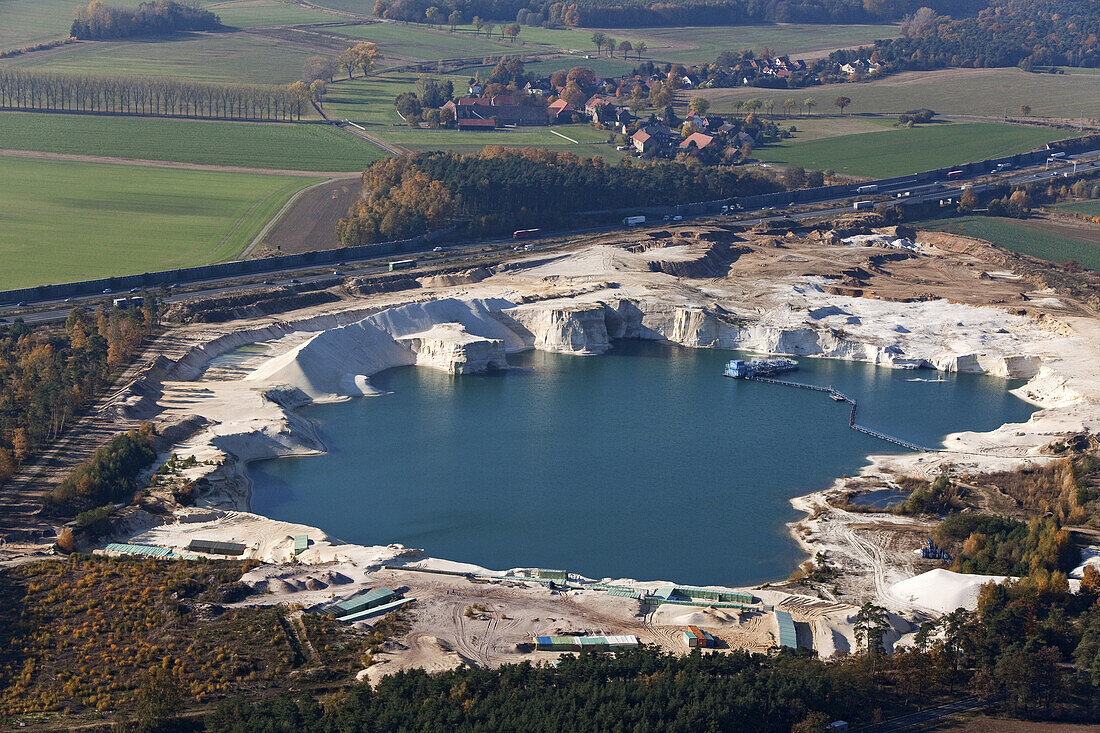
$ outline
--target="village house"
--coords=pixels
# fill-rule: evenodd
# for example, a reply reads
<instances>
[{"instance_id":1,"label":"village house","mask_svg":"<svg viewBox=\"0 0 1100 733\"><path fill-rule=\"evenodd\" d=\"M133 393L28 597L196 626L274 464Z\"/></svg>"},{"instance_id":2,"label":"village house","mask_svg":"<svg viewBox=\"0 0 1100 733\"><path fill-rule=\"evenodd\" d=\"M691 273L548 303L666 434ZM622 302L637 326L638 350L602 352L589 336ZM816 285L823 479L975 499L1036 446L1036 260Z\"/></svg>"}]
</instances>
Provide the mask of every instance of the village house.
<instances>
[{"instance_id":1,"label":"village house","mask_svg":"<svg viewBox=\"0 0 1100 733\"><path fill-rule=\"evenodd\" d=\"M636 132L631 139L632 146L639 154L648 154L671 146L677 136L670 128L659 125L647 125Z\"/></svg>"},{"instance_id":2,"label":"village house","mask_svg":"<svg viewBox=\"0 0 1100 733\"><path fill-rule=\"evenodd\" d=\"M577 111L566 99L559 99L547 106L547 112L549 120L553 123L566 123L572 121L572 115Z\"/></svg>"},{"instance_id":3,"label":"village house","mask_svg":"<svg viewBox=\"0 0 1100 733\"><path fill-rule=\"evenodd\" d=\"M682 149L689 150L694 149L701 150L705 148L714 141L714 137L700 132L695 132L683 140L678 146Z\"/></svg>"},{"instance_id":4,"label":"village house","mask_svg":"<svg viewBox=\"0 0 1100 733\"><path fill-rule=\"evenodd\" d=\"M611 100L599 95L593 95L584 103L583 108L584 113L590 117L595 118L597 106L603 104L611 104Z\"/></svg>"}]
</instances>

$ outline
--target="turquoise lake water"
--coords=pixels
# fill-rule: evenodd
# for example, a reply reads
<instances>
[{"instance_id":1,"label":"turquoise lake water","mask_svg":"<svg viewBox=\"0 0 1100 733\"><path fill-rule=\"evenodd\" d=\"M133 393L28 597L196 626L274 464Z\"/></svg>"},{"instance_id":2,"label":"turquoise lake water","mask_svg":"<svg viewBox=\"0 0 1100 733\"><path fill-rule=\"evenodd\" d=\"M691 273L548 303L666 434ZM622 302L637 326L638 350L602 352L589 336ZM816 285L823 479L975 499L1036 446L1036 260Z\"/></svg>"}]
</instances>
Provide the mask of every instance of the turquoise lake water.
<instances>
[{"instance_id":1,"label":"turquoise lake water","mask_svg":"<svg viewBox=\"0 0 1100 733\"><path fill-rule=\"evenodd\" d=\"M831 485L834 478L859 472L869 454L899 451L897 447L847 428L849 407L817 392L722 377L723 364L736 352L673 347L649 342L622 341L604 356L586 357L530 352L509 358L515 369L493 374L455 377L434 370L403 367L376 374L371 383L392 394L304 408L330 452L324 455L252 463L253 511L270 517L312 525L346 541L362 544L401 543L439 557L501 569L518 566L559 568L591 577L627 577L695 584L745 584L785 578L803 558L784 524L798 518L788 499ZM859 401L859 423L921 445L938 446L949 431L991 429L1005 422L1026 420L1034 408L1006 391L1020 383L972 375L943 375L930 371L903 371L833 360L801 359L792 380L835 387Z\"/></svg>"}]
</instances>

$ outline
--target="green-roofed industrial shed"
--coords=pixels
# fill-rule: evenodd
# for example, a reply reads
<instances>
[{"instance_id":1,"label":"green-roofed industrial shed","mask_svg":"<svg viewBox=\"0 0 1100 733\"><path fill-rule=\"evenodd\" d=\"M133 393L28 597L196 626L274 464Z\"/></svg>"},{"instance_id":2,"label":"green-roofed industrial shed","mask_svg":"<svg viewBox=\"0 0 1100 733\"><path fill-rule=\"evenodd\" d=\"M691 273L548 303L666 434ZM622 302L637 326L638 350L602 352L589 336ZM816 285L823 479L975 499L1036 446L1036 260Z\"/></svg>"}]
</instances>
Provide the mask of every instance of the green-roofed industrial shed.
<instances>
[{"instance_id":1,"label":"green-roofed industrial shed","mask_svg":"<svg viewBox=\"0 0 1100 733\"><path fill-rule=\"evenodd\" d=\"M779 632L779 642L781 646L793 649L798 649L796 628L790 613L777 610L775 613L777 619Z\"/></svg>"},{"instance_id":2,"label":"green-roofed industrial shed","mask_svg":"<svg viewBox=\"0 0 1100 733\"><path fill-rule=\"evenodd\" d=\"M335 614L338 618L362 612L391 602L397 599L397 594L392 590L385 588L376 588L356 597L334 604Z\"/></svg>"},{"instance_id":3,"label":"green-roofed industrial shed","mask_svg":"<svg viewBox=\"0 0 1100 733\"><path fill-rule=\"evenodd\" d=\"M187 548L189 551L230 556L238 556L243 555L248 546L243 544L200 539L192 539Z\"/></svg>"}]
</instances>

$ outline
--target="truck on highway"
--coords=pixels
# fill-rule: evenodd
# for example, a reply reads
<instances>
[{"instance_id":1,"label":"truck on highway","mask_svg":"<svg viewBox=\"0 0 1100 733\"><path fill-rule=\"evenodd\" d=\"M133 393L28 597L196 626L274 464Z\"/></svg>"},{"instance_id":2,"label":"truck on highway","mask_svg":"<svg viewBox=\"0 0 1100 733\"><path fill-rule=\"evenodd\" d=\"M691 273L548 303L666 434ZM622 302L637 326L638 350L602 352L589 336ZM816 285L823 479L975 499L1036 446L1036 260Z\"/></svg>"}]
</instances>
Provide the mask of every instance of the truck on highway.
<instances>
[{"instance_id":1,"label":"truck on highway","mask_svg":"<svg viewBox=\"0 0 1100 733\"><path fill-rule=\"evenodd\" d=\"M951 170L946 175L947 178L958 178L963 177L964 171L960 170Z\"/></svg>"},{"instance_id":2,"label":"truck on highway","mask_svg":"<svg viewBox=\"0 0 1100 733\"><path fill-rule=\"evenodd\" d=\"M623 219L623 225L630 227L636 226L642 224L644 224L646 220L646 216L630 216Z\"/></svg>"},{"instance_id":3,"label":"truck on highway","mask_svg":"<svg viewBox=\"0 0 1100 733\"><path fill-rule=\"evenodd\" d=\"M862 194L875 193L878 189L878 184L868 184L858 187L856 190L857 193Z\"/></svg>"},{"instance_id":4,"label":"truck on highway","mask_svg":"<svg viewBox=\"0 0 1100 733\"><path fill-rule=\"evenodd\" d=\"M875 203L869 200L865 200L863 201L858 201L854 202L853 207L854 210L871 209Z\"/></svg>"},{"instance_id":5,"label":"truck on highway","mask_svg":"<svg viewBox=\"0 0 1100 733\"><path fill-rule=\"evenodd\" d=\"M524 239L538 237L541 233L541 229L534 228L534 229L515 230L513 234L513 239Z\"/></svg>"}]
</instances>

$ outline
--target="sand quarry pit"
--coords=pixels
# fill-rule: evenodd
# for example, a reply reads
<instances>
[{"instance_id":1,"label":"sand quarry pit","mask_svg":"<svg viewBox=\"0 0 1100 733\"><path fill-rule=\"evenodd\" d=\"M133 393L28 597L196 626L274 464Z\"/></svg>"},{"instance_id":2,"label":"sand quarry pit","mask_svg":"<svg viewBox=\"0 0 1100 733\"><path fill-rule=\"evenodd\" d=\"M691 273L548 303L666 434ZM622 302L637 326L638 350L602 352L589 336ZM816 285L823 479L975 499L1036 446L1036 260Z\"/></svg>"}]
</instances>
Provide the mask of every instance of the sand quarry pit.
<instances>
[{"instance_id":1,"label":"sand quarry pit","mask_svg":"<svg viewBox=\"0 0 1100 733\"><path fill-rule=\"evenodd\" d=\"M855 223L838 232L750 231L728 226L699 224L668 229L593 235L532 256L510 253L495 263L479 262L476 275L413 271L422 286L394 292L332 288L339 301L276 315L178 327L164 346L158 368L144 372L106 407L117 429L146 420L196 426L169 451L201 461L182 476L205 487L196 508L178 507L174 519L135 515L123 540L183 549L193 536L245 544L245 555L265 562L245 579L256 591L243 604L299 603L312 610L372 588L387 587L415 600L401 611L408 630L387 642L369 676L413 666L441 669L464 663L486 666L522 659L552 659L556 653L529 651L533 635L629 635L670 650L684 650L683 627L696 624L719 638L722 648L767 651L778 645L777 610L791 614L799 644L827 656L852 649L854 609L873 598L894 612L888 643L907 643L918 621L936 612L894 586L930 569L911 553L926 527L905 517L853 515L827 503L828 491L795 500L808 516L791 529L810 557L823 552L840 575L841 597L829 586L767 585L750 588L752 609L652 605L610 594L591 579L571 577L568 591L532 581L524 570L490 570L393 544L368 547L347 544L317 528L273 520L251 513L248 461L325 450L296 408L314 402L372 395L371 375L393 366L410 365L457 374L485 370L508 354L531 349L599 356L618 338L654 339L691 348L740 348L769 353L866 361L883 366L977 372L1027 380L1017 393L1041 408L1029 421L990 431L949 436L950 453L873 455L863 475L848 480L871 484L899 474L932 475L947 463L965 470L998 470L1047 459L1038 450L1056 435L1100 429L1100 330L1092 306L1033 277L1035 265L978 241L944 234L921 234L913 242L888 229L874 234ZM602 581L653 594L663 579ZM295 556L292 538L305 534L309 547ZM453 575L391 568L413 566ZM924 594L934 577L919 584Z\"/></svg>"}]
</instances>

